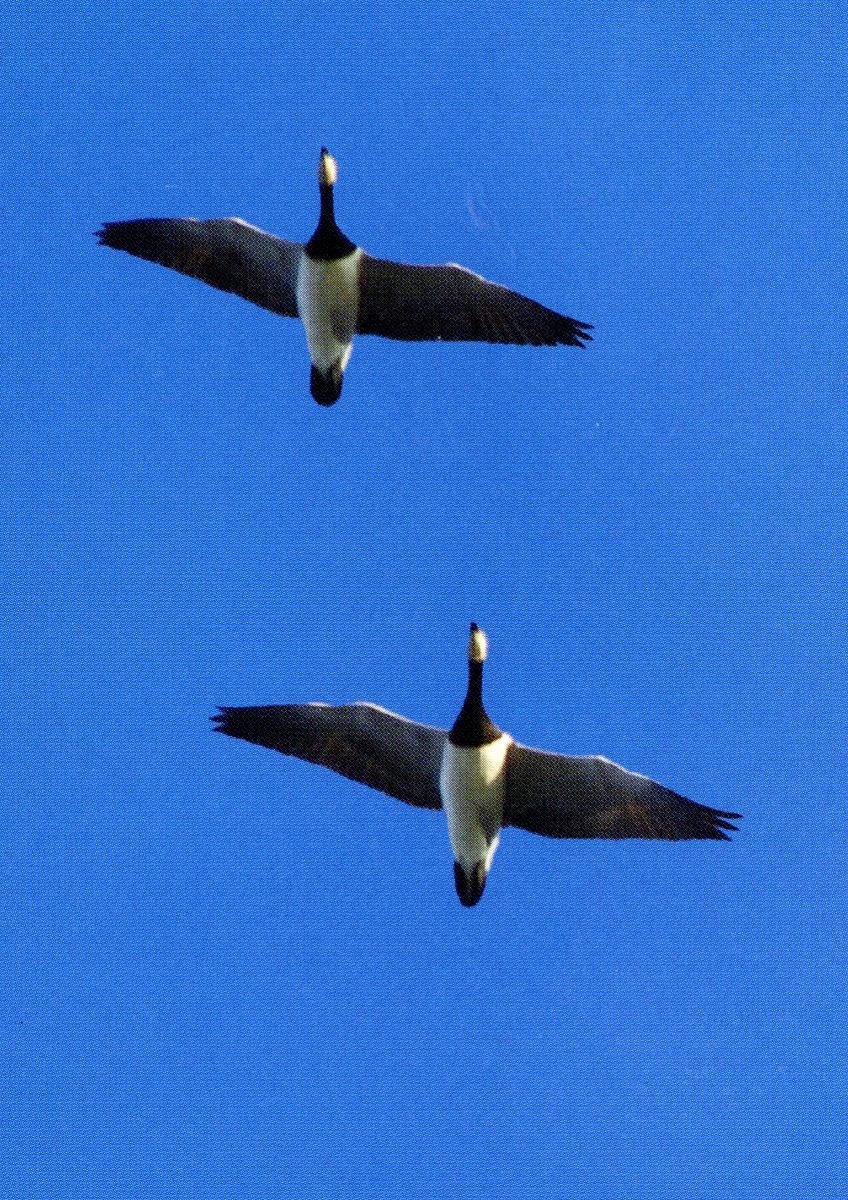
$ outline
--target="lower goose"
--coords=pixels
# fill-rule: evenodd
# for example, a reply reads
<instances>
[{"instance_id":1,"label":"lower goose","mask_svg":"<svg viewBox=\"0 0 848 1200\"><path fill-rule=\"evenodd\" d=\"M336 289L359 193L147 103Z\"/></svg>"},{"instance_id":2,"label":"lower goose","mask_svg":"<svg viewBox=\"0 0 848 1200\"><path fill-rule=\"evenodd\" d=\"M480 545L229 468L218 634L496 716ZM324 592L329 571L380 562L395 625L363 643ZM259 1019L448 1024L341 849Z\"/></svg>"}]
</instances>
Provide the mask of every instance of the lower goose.
<instances>
[{"instance_id":1,"label":"lower goose","mask_svg":"<svg viewBox=\"0 0 848 1200\"><path fill-rule=\"evenodd\" d=\"M416 807L445 810L454 858L455 887L461 903L468 908L480 901L503 827L512 826L554 838L726 839L740 815L703 806L600 756L574 757L525 747L497 728L486 713L482 698L482 676L489 643L480 627L472 623L468 644L468 688L460 713L449 731L417 723L367 702L330 706L320 703L250 707L223 707L212 719L218 731L323 766Z\"/></svg>"}]
</instances>

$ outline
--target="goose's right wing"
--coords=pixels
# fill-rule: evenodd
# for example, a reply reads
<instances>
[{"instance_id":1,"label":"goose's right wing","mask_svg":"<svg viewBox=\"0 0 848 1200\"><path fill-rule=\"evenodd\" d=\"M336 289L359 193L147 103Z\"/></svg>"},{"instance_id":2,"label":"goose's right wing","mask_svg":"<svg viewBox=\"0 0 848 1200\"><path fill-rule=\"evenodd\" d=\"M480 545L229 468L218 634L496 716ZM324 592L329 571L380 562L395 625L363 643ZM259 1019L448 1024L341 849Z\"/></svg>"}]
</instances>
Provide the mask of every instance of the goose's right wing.
<instances>
[{"instance_id":1,"label":"goose's right wing","mask_svg":"<svg viewBox=\"0 0 848 1200\"><path fill-rule=\"evenodd\" d=\"M600 756L576 757L550 753L515 744L511 749L507 765L505 825L511 825L551 837L643 838L673 840L696 839L727 839L739 814L702 806L637 773L631 772Z\"/></svg>"},{"instance_id":2,"label":"goose's right wing","mask_svg":"<svg viewBox=\"0 0 848 1200\"><path fill-rule=\"evenodd\" d=\"M277 238L237 218L202 220L190 218L164 218L108 223L96 234L101 244L165 266L201 280L216 288L239 295L279 315L297 317L296 284L302 246Z\"/></svg>"},{"instance_id":3,"label":"goose's right wing","mask_svg":"<svg viewBox=\"0 0 848 1200\"><path fill-rule=\"evenodd\" d=\"M212 718L217 731L315 763L414 806L435 809L440 808L439 776L446 731L416 723L375 705L362 702L334 707L319 703L252 707L224 707Z\"/></svg>"},{"instance_id":4,"label":"goose's right wing","mask_svg":"<svg viewBox=\"0 0 848 1200\"><path fill-rule=\"evenodd\" d=\"M363 253L360 265L360 305L356 331L402 340L441 340L540 345L564 344L578 346L591 339L590 325L558 313L521 294L488 280L457 264L433 265L410 265L379 259Z\"/></svg>"}]
</instances>

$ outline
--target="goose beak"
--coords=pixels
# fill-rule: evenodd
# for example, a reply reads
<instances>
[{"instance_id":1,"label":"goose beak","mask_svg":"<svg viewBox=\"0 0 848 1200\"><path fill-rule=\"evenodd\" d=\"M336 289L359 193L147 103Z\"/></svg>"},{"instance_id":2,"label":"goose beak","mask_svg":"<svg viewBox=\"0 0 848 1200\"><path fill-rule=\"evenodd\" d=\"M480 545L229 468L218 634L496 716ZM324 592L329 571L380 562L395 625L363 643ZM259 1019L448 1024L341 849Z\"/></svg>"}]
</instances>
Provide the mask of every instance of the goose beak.
<instances>
[{"instance_id":1,"label":"goose beak","mask_svg":"<svg viewBox=\"0 0 848 1200\"><path fill-rule=\"evenodd\" d=\"M337 181L338 173L338 167L336 161L329 152L325 146L321 148L318 170L318 180L320 186L333 187Z\"/></svg>"},{"instance_id":2,"label":"goose beak","mask_svg":"<svg viewBox=\"0 0 848 1200\"><path fill-rule=\"evenodd\" d=\"M485 633L475 623L471 623L468 645L468 658L470 662L481 663L485 661L488 651L488 640Z\"/></svg>"}]
</instances>

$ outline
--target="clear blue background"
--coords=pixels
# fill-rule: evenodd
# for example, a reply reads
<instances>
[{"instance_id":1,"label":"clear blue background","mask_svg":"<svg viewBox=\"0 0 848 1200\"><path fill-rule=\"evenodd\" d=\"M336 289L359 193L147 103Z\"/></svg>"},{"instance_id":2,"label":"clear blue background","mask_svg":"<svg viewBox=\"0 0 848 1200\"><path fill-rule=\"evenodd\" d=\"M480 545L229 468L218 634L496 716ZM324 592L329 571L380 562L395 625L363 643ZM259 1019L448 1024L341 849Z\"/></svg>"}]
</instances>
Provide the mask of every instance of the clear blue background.
<instances>
[{"instance_id":1,"label":"clear blue background","mask_svg":"<svg viewBox=\"0 0 848 1200\"><path fill-rule=\"evenodd\" d=\"M7 19L3 204L2 661L2 1195L12 1197L487 1197L658 1200L846 1195L846 872L846 50L848 26L829 5L672 4L428 5L401 15L389 4L82 2L71 9L39 2ZM492 717L521 740L572 753L601 752L707 804L746 814L733 844L560 843L507 832L480 907L458 906L444 823L316 768L210 734L215 704L370 699L428 723L450 724L464 691L464 643L471 618L491 636L487 697ZM313 404L301 326L148 264L97 248L90 234L101 221L158 215L239 216L289 238L307 238L316 220L315 164L322 141L339 157L341 227L369 251L411 261L457 261L597 326L587 351L358 341L338 407Z\"/></svg>"}]
</instances>

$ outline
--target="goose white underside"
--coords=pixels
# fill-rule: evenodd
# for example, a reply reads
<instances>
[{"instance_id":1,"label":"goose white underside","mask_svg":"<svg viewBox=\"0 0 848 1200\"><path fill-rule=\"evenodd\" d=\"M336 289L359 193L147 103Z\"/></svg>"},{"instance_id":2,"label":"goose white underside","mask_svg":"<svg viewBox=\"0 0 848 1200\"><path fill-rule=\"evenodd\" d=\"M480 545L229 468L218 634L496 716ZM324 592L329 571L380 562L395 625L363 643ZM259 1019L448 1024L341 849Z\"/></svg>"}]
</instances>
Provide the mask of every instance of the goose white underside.
<instances>
[{"instance_id":1,"label":"goose white underside","mask_svg":"<svg viewBox=\"0 0 848 1200\"><path fill-rule=\"evenodd\" d=\"M341 373L346 367L352 351L352 340L356 328L359 297L359 262L363 251L358 248L345 258L328 261L312 260L303 252L299 266L296 293L298 313L304 325L311 361L322 374L327 374L334 366Z\"/></svg>"},{"instance_id":2,"label":"goose white underside","mask_svg":"<svg viewBox=\"0 0 848 1200\"><path fill-rule=\"evenodd\" d=\"M504 802L506 756L513 738L503 733L496 741L480 747L458 747L447 741L444 748L440 778L442 803L447 817L450 840L456 860L469 872L482 861L484 870L487 875L498 845Z\"/></svg>"}]
</instances>

